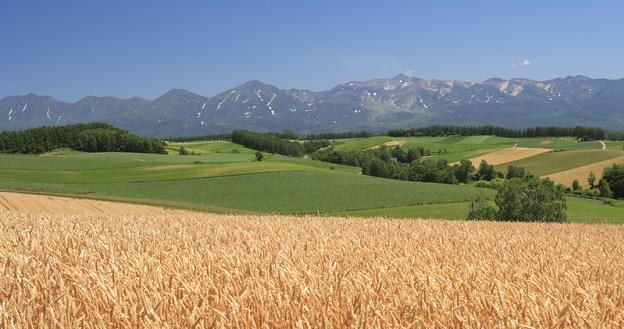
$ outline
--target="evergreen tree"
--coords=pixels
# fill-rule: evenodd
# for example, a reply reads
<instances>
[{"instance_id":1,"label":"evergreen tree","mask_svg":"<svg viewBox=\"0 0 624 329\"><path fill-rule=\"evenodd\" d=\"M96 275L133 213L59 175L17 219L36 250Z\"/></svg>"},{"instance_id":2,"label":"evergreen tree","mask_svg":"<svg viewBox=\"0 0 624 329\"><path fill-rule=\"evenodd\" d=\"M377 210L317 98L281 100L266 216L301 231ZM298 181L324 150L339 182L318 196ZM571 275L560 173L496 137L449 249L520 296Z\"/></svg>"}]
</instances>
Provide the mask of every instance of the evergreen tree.
<instances>
[{"instance_id":1,"label":"evergreen tree","mask_svg":"<svg viewBox=\"0 0 624 329\"><path fill-rule=\"evenodd\" d=\"M592 189L595 187L596 177L592 170L590 173L588 177L587 181L591 190Z\"/></svg>"},{"instance_id":2,"label":"evergreen tree","mask_svg":"<svg viewBox=\"0 0 624 329\"><path fill-rule=\"evenodd\" d=\"M572 190L577 191L581 189L581 187L579 181L575 179L572 184Z\"/></svg>"},{"instance_id":3,"label":"evergreen tree","mask_svg":"<svg viewBox=\"0 0 624 329\"><path fill-rule=\"evenodd\" d=\"M613 197L613 194L610 188L609 184L605 179L601 179L599 185L600 196L604 198L609 198Z\"/></svg>"},{"instance_id":4,"label":"evergreen tree","mask_svg":"<svg viewBox=\"0 0 624 329\"><path fill-rule=\"evenodd\" d=\"M602 179L607 183L609 187L612 192L613 197L619 199L624 197L624 164L615 164L611 166L613 167L605 168Z\"/></svg>"},{"instance_id":5,"label":"evergreen tree","mask_svg":"<svg viewBox=\"0 0 624 329\"><path fill-rule=\"evenodd\" d=\"M490 181L496 177L496 173L493 165L489 165L486 160L482 160L479 166L479 168L476 174L476 179Z\"/></svg>"}]
</instances>

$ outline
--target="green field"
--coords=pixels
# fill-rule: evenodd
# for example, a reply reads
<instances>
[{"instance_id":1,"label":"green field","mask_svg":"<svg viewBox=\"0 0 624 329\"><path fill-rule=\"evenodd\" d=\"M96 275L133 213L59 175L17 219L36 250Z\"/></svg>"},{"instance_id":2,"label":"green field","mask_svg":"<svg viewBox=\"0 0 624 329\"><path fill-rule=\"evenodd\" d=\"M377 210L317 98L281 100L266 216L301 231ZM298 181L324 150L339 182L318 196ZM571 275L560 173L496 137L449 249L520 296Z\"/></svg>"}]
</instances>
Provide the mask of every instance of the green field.
<instances>
[{"instance_id":1,"label":"green field","mask_svg":"<svg viewBox=\"0 0 624 329\"><path fill-rule=\"evenodd\" d=\"M217 153L224 154L255 154L256 151L228 141L198 141L196 142L191 142L179 143L171 142L167 144L167 149L170 154L177 154L180 147L184 146L187 151L203 154Z\"/></svg>"},{"instance_id":2,"label":"green field","mask_svg":"<svg viewBox=\"0 0 624 329\"><path fill-rule=\"evenodd\" d=\"M267 155L266 160L261 162L255 161L253 155L240 153L208 153L196 156L161 155L118 153L87 153L64 151L42 156L24 155L0 155L0 188L58 194L77 194L85 197L149 203L199 209L235 212L313 213L432 203L465 201L480 191L492 195L492 191L466 186L444 185L391 180L361 175L359 168L338 165L300 158L292 158L276 155Z\"/></svg>"},{"instance_id":3,"label":"green field","mask_svg":"<svg viewBox=\"0 0 624 329\"><path fill-rule=\"evenodd\" d=\"M466 218L468 207L468 202L458 202L456 203L428 204L424 205L405 206L360 210L334 213L337 215L344 216L369 217L408 218L434 219L443 218L443 219L462 220ZM601 223L624 224L624 206L615 207L606 205L601 201L595 200L575 198L568 198L566 203L568 208L566 212L568 218L568 222L577 223Z\"/></svg>"},{"instance_id":4,"label":"green field","mask_svg":"<svg viewBox=\"0 0 624 329\"><path fill-rule=\"evenodd\" d=\"M541 148L547 148L555 150L585 149L601 149L602 145L598 141L579 142L574 138L566 137L568 138L558 137L552 137L548 138L524 138L518 140L518 147Z\"/></svg>"},{"instance_id":5,"label":"green field","mask_svg":"<svg viewBox=\"0 0 624 329\"><path fill-rule=\"evenodd\" d=\"M386 142L394 140L394 138L386 136L373 136L375 137L344 139L332 141L336 150L345 151L357 151L369 148L380 145Z\"/></svg>"},{"instance_id":6,"label":"green field","mask_svg":"<svg viewBox=\"0 0 624 329\"><path fill-rule=\"evenodd\" d=\"M121 153L87 153L62 150L42 155L0 155L0 189L49 194L76 195L80 197L152 204L219 212L234 213L258 212L262 213L315 214L374 217L463 219L466 215L468 200L477 193L484 193L492 200L496 191L467 186L435 184L392 180L360 175L360 168L265 153L264 162L255 161L254 151L233 143L217 141L209 142L175 143L169 147L174 150L181 146L202 154L191 156L178 156L176 151L168 155ZM489 136L454 137L420 137L397 139L405 142L405 146L442 147L449 153L432 157L460 160L460 156L473 155L511 146L517 142L508 139ZM513 164L526 166L530 172L540 175L559 171L621 155L624 151L616 150L602 150L581 149L548 153L518 161ZM624 208L608 206L592 200L570 199L568 215L571 222L624 222ZM349 149L368 148L393 139L387 137L339 140L338 148Z\"/></svg>"},{"instance_id":7,"label":"green field","mask_svg":"<svg viewBox=\"0 0 624 329\"><path fill-rule=\"evenodd\" d=\"M495 167L496 171L506 172L508 166L511 165L524 167L530 173L537 176L541 176L555 173L575 168L597 162L610 159L624 155L624 151L618 150L571 150L545 153L531 157L501 165Z\"/></svg>"},{"instance_id":8,"label":"green field","mask_svg":"<svg viewBox=\"0 0 624 329\"><path fill-rule=\"evenodd\" d=\"M406 149L418 147L423 147L430 150L431 154L430 159L434 160L443 159L449 162L457 162L463 159L470 159L500 149L513 147L515 144L519 147L540 148L547 148L555 150L597 149L601 149L602 145L598 142L594 141L586 142L578 142L573 138L508 138L492 136L455 136L433 137L401 137L373 136L375 137L348 139L337 141L335 148L338 150L361 150L380 145L386 142L396 141L404 143L401 146Z\"/></svg>"}]
</instances>

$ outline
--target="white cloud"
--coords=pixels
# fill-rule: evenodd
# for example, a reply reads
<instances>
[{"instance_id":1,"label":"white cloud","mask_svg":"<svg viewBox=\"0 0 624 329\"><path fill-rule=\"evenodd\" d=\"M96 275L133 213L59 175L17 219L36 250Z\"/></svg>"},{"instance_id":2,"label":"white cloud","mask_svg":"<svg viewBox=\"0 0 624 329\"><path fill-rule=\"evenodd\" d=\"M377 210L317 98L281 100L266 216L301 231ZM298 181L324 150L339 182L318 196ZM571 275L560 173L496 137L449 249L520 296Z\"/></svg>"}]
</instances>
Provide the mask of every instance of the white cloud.
<instances>
[{"instance_id":1,"label":"white cloud","mask_svg":"<svg viewBox=\"0 0 624 329\"><path fill-rule=\"evenodd\" d=\"M525 59L523 60L519 63L514 63L512 66L512 68L515 68L519 66L527 66L531 64L531 61L529 59Z\"/></svg>"}]
</instances>

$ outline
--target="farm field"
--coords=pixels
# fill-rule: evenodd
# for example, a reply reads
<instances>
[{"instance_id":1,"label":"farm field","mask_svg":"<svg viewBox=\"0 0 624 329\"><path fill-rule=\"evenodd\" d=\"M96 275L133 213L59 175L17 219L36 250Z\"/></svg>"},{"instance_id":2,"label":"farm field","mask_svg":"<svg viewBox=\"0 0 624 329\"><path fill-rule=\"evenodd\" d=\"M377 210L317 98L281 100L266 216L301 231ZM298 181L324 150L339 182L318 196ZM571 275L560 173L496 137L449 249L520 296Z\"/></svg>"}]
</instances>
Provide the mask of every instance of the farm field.
<instances>
[{"instance_id":1,"label":"farm field","mask_svg":"<svg viewBox=\"0 0 624 329\"><path fill-rule=\"evenodd\" d=\"M549 137L547 138L524 138L518 139L518 147L545 148L556 150L583 149L601 149L603 145L596 141L579 142L575 139L570 137Z\"/></svg>"},{"instance_id":2,"label":"farm field","mask_svg":"<svg viewBox=\"0 0 624 329\"><path fill-rule=\"evenodd\" d=\"M492 152L470 159L472 163L476 166L484 160L491 165L497 165L511 162L516 161L534 156L551 151L550 149L537 148L513 147Z\"/></svg>"},{"instance_id":3,"label":"farm field","mask_svg":"<svg viewBox=\"0 0 624 329\"><path fill-rule=\"evenodd\" d=\"M248 157L238 158L244 154L207 154L195 156L151 155L65 152L60 156L32 156L0 155L0 189L79 196L85 198L116 200L231 213L246 212L292 213L325 212L442 202L467 201L473 195L480 192L493 195L493 191L471 187L410 182L384 179L361 175L359 168L337 165L311 160L291 158L275 155L267 155L266 161L258 162Z\"/></svg>"},{"instance_id":4,"label":"farm field","mask_svg":"<svg viewBox=\"0 0 624 329\"><path fill-rule=\"evenodd\" d=\"M603 170L608 167L612 166L614 164L619 164L624 163L624 155L607 160L597 162L587 165L564 171L559 172L545 176L546 177L557 183L563 184L570 187L576 178L582 187L586 188L590 187L587 181L588 176L592 172L594 173L598 181L602 178Z\"/></svg>"},{"instance_id":5,"label":"farm field","mask_svg":"<svg viewBox=\"0 0 624 329\"><path fill-rule=\"evenodd\" d=\"M256 151L228 141L197 141L195 142L187 142L181 143L171 142L167 144L167 149L170 154L177 154L180 147L184 146L187 151L191 151L196 153L205 154L217 153L222 154L255 154Z\"/></svg>"},{"instance_id":6,"label":"farm field","mask_svg":"<svg viewBox=\"0 0 624 329\"><path fill-rule=\"evenodd\" d=\"M428 327L433 323L441 327L620 327L624 322L623 298L624 282L624 226L597 225L361 219L243 215L231 216L211 214L139 215L70 215L50 214L34 215L0 212L0 254L4 274L0 278L2 322L10 327L288 327L319 325L325 327Z\"/></svg>"},{"instance_id":7,"label":"farm field","mask_svg":"<svg viewBox=\"0 0 624 329\"><path fill-rule=\"evenodd\" d=\"M431 156L426 158L434 160L444 159L451 163L466 159L479 159L492 152L503 152L507 149L515 147L521 150L528 148L532 149L565 150L589 150L593 149L600 150L603 145L596 141L579 142L572 138L510 138L491 136L457 136L435 137L399 137L375 136L375 137L341 140L340 144L336 146L336 150L360 150L374 147L391 142L400 143L403 148L425 147L431 151ZM536 154L528 153L524 154L524 158L544 152L536 151Z\"/></svg>"},{"instance_id":8,"label":"farm field","mask_svg":"<svg viewBox=\"0 0 624 329\"><path fill-rule=\"evenodd\" d=\"M502 172L506 172L507 166L511 165L524 167L529 172L537 176L544 176L573 169L591 164L624 156L624 151L618 150L572 150L546 153L500 165L495 167L495 169Z\"/></svg>"},{"instance_id":9,"label":"farm field","mask_svg":"<svg viewBox=\"0 0 624 329\"><path fill-rule=\"evenodd\" d=\"M466 218L468 207L468 202L455 202L448 203L417 205L358 210L334 213L333 215L351 217L374 217L397 218L412 218L432 219L463 220ZM605 205L602 201L577 198L567 198L567 222L572 223L601 223L624 224L624 204L616 207Z\"/></svg>"},{"instance_id":10,"label":"farm field","mask_svg":"<svg viewBox=\"0 0 624 329\"><path fill-rule=\"evenodd\" d=\"M466 201L473 195L481 192L493 196L495 191L465 186L461 186L391 180L367 176L328 171L309 171L262 173L204 178L141 182L87 184L21 183L1 182L0 187L7 189L39 191L49 191L66 194L73 194L87 197L126 201L152 203L172 206L232 213L240 211L279 213L311 213L430 203Z\"/></svg>"},{"instance_id":11,"label":"farm field","mask_svg":"<svg viewBox=\"0 0 624 329\"><path fill-rule=\"evenodd\" d=\"M139 215L167 215L182 214L186 211L154 206L86 199L62 197L47 195L28 194L7 192L0 192L0 212L6 212L24 214L37 214L52 213L58 215L79 215L83 214L120 215L134 214Z\"/></svg>"},{"instance_id":12,"label":"farm field","mask_svg":"<svg viewBox=\"0 0 624 329\"><path fill-rule=\"evenodd\" d=\"M492 199L496 191L469 186L432 184L383 179L360 174L360 168L265 153L264 162L255 161L254 151L229 142L205 142L175 143L175 146L205 151L201 155L187 156L122 153L87 153L62 150L41 155L0 155L0 189L138 203L225 213L259 213L345 215L368 217L379 216L463 219L467 211L467 201L476 193L484 193ZM509 164L523 164L532 172L549 171L580 167L604 159L618 159L624 151L579 149L541 154L498 166L503 172ZM450 157L468 153L489 153L483 156L518 156L508 153L521 148L507 148L477 149L481 145L492 147L508 146L513 140L489 136L451 137L417 137L404 139L405 144L429 141L457 150ZM599 204L589 205L596 213L597 222L618 222L617 217L621 215L620 208ZM386 137L342 140L341 146L368 145L384 141ZM569 207L568 216L571 222L590 220L583 207ZM520 149L528 153L545 151L540 148ZM234 149L239 151L227 153Z\"/></svg>"}]
</instances>

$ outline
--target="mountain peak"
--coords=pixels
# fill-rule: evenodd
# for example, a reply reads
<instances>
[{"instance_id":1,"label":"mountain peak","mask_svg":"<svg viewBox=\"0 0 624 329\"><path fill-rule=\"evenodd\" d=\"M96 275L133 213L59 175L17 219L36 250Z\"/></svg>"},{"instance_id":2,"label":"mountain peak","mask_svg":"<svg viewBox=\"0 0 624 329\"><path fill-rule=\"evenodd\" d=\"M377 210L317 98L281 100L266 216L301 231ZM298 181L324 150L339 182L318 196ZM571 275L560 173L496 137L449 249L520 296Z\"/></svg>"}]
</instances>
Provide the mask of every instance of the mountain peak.
<instances>
[{"instance_id":1,"label":"mountain peak","mask_svg":"<svg viewBox=\"0 0 624 329\"><path fill-rule=\"evenodd\" d=\"M241 88L258 89L276 89L278 88L274 86L263 82L258 80L250 80L250 81L243 83L245 84L240 85Z\"/></svg>"},{"instance_id":2,"label":"mountain peak","mask_svg":"<svg viewBox=\"0 0 624 329\"><path fill-rule=\"evenodd\" d=\"M156 100L160 100L168 98L186 98L203 97L203 96L196 94L185 89L177 89L175 88L168 91Z\"/></svg>"}]
</instances>

